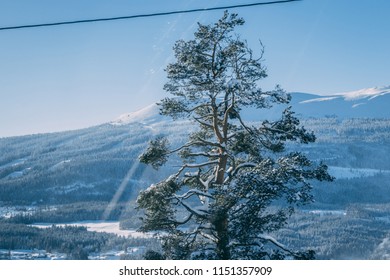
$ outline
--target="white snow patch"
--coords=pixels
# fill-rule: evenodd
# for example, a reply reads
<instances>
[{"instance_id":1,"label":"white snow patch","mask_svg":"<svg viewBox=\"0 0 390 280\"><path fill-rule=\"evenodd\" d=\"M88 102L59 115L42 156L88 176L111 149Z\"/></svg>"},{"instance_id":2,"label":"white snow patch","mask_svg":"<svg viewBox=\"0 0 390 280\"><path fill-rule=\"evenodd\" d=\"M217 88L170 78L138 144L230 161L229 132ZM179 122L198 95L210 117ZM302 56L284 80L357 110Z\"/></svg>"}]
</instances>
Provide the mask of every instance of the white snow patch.
<instances>
[{"instance_id":1,"label":"white snow patch","mask_svg":"<svg viewBox=\"0 0 390 280\"><path fill-rule=\"evenodd\" d=\"M342 98L346 101L351 101L358 100L366 98L370 100L383 95L390 94L390 86L387 86L383 87L378 87L366 88L354 91L337 93L331 94L325 96L321 96L317 98L306 100L299 102L301 104L305 104L309 103L318 102L328 101L340 98ZM353 104L353 108L365 104L363 103Z\"/></svg>"},{"instance_id":2,"label":"white snow patch","mask_svg":"<svg viewBox=\"0 0 390 280\"><path fill-rule=\"evenodd\" d=\"M371 99L382 95L389 94L390 92L390 86L385 86L383 87L375 87L362 89L354 91L340 93L334 94L339 96L343 96L345 100L355 100L365 98L369 98Z\"/></svg>"},{"instance_id":3,"label":"white snow patch","mask_svg":"<svg viewBox=\"0 0 390 280\"><path fill-rule=\"evenodd\" d=\"M49 211L53 211L57 209L57 207L55 206L38 207L36 206L3 206L1 207L0 208L0 218L4 218L6 219L11 218L18 215L25 215L25 216L29 215L30 216L34 214L38 211L46 212Z\"/></svg>"},{"instance_id":4,"label":"white snow patch","mask_svg":"<svg viewBox=\"0 0 390 280\"><path fill-rule=\"evenodd\" d=\"M367 168L353 168L345 167L329 166L328 169L329 173L337 179L348 179L366 177L374 176L378 174L389 174L390 170L371 169Z\"/></svg>"},{"instance_id":5,"label":"white snow patch","mask_svg":"<svg viewBox=\"0 0 390 280\"><path fill-rule=\"evenodd\" d=\"M64 160L54 165L50 168L49 169L50 171L54 171L61 168L66 164L72 161L69 158L68 160Z\"/></svg>"},{"instance_id":6,"label":"white snow patch","mask_svg":"<svg viewBox=\"0 0 390 280\"><path fill-rule=\"evenodd\" d=\"M76 182L74 183L69 185L63 186L57 186L49 188L49 190L51 190L57 193L61 193L63 194L72 192L76 191L80 189L92 189L96 186L93 184L86 184L82 182Z\"/></svg>"},{"instance_id":7,"label":"white snow patch","mask_svg":"<svg viewBox=\"0 0 390 280\"><path fill-rule=\"evenodd\" d=\"M135 230L126 230L120 229L119 222L113 221L79 221L81 222L65 223L52 224L50 223L36 223L31 225L39 228L47 228L53 226L58 226L62 227L69 226L75 226L86 227L88 231L100 232L111 233L115 234L119 236L129 237L136 238L148 238L153 237L153 233L145 233L139 232Z\"/></svg>"},{"instance_id":8,"label":"white snow patch","mask_svg":"<svg viewBox=\"0 0 390 280\"><path fill-rule=\"evenodd\" d=\"M15 206L8 206L10 207L4 206L6 207L0 207L0 217L5 218L10 218L20 214L28 215L32 215L35 210L36 212L37 207L33 207Z\"/></svg>"},{"instance_id":9,"label":"white snow patch","mask_svg":"<svg viewBox=\"0 0 390 280\"><path fill-rule=\"evenodd\" d=\"M237 88L241 86L241 81L233 78L229 80L227 86L228 84L228 88Z\"/></svg>"},{"instance_id":10,"label":"white snow patch","mask_svg":"<svg viewBox=\"0 0 390 280\"><path fill-rule=\"evenodd\" d=\"M22 159L17 159L2 166L0 166L1 170L3 168L14 167L22 164L26 162L25 161L28 159L24 158L20 158Z\"/></svg>"},{"instance_id":11,"label":"white snow patch","mask_svg":"<svg viewBox=\"0 0 390 280\"><path fill-rule=\"evenodd\" d=\"M362 105L365 105L367 103L359 103L352 105L352 108L354 108L358 107Z\"/></svg>"},{"instance_id":12,"label":"white snow patch","mask_svg":"<svg viewBox=\"0 0 390 280\"><path fill-rule=\"evenodd\" d=\"M148 123L162 121L164 117L160 115L158 105L155 103L152 104L144 108L134 112L124 114L120 116L115 120L110 123L110 124L115 125L123 125L133 123L140 123L144 124Z\"/></svg>"},{"instance_id":13,"label":"white snow patch","mask_svg":"<svg viewBox=\"0 0 390 280\"><path fill-rule=\"evenodd\" d=\"M28 173L31 169L32 168L26 168L26 169L19 171L17 171L13 172L5 177L3 178L6 179L14 179L19 178L23 176Z\"/></svg>"},{"instance_id":14,"label":"white snow patch","mask_svg":"<svg viewBox=\"0 0 390 280\"><path fill-rule=\"evenodd\" d=\"M312 210L308 212L311 214L322 216L334 215L339 216L346 216L347 214L347 212L343 210Z\"/></svg>"},{"instance_id":15,"label":"white snow patch","mask_svg":"<svg viewBox=\"0 0 390 280\"><path fill-rule=\"evenodd\" d=\"M333 100L341 97L337 96L333 96L331 97L324 97L311 99L299 102L301 103L299 104L304 104L308 103L317 102L328 101Z\"/></svg>"}]
</instances>

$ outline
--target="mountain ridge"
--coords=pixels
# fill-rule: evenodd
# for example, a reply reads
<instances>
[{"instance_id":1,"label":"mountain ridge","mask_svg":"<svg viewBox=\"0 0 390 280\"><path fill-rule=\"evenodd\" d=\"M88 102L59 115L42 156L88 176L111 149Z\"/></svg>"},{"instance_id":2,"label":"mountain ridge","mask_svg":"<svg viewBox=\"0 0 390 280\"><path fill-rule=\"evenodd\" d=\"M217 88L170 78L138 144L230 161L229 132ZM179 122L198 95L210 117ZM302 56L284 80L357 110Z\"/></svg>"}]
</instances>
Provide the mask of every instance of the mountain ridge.
<instances>
[{"instance_id":1,"label":"mountain ridge","mask_svg":"<svg viewBox=\"0 0 390 280\"><path fill-rule=\"evenodd\" d=\"M386 104L390 104L390 86L375 87L341 93L326 95L319 95L311 93L297 92L290 92L292 99L289 105L276 105L269 109L260 110L249 108L243 110L244 118L250 121L258 121L262 119L269 118L273 119L279 117L282 110L291 105L293 111L300 117L309 118L317 118L333 116L341 118L390 118L390 110L387 110ZM109 123L113 125L120 125L133 123L137 123L147 124L171 120L159 114L159 108L155 102L139 110L129 113L123 114Z\"/></svg>"}]
</instances>

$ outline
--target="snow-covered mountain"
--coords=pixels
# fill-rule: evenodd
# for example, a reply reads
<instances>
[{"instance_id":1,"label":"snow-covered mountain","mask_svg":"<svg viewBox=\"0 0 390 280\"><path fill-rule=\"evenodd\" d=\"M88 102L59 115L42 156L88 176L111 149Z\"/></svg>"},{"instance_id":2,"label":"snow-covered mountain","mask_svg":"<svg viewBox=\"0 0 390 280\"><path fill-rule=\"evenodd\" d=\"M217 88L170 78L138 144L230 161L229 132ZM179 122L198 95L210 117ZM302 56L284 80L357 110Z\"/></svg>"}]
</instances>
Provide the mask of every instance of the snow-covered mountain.
<instances>
[{"instance_id":1,"label":"snow-covered mountain","mask_svg":"<svg viewBox=\"0 0 390 280\"><path fill-rule=\"evenodd\" d=\"M164 117L159 114L159 109L156 103L152 104L151 104L146 107L134 112L123 114L109 124L116 125L123 125L133 123L137 123L147 124L156 123L164 120Z\"/></svg>"},{"instance_id":2,"label":"snow-covered mountain","mask_svg":"<svg viewBox=\"0 0 390 280\"><path fill-rule=\"evenodd\" d=\"M389 108L390 102L390 86L385 87L376 87L341 93L324 96L302 93L292 93L292 106L297 113L304 117L317 117L336 116L340 118L390 118L390 112Z\"/></svg>"},{"instance_id":3,"label":"snow-covered mountain","mask_svg":"<svg viewBox=\"0 0 390 280\"><path fill-rule=\"evenodd\" d=\"M64 132L4 138L0 138L0 201L19 201L19 203L30 203L44 198L42 203L58 203L58 201L97 200L108 200L122 183L123 178L127 178L127 197L131 196L137 191L163 175L163 170L157 172L139 163L137 159L147 146L148 141L161 134L170 137L173 148L183 142L193 127L187 120L172 121L169 117L159 115L159 108L155 103L140 110L123 115L110 123L84 129ZM336 167L390 170L390 163L387 156L390 147L382 144L390 139L390 111L388 107L390 103L390 87L374 88L326 96L303 93L292 93L292 108L302 120L302 124L309 130L313 130L319 142L307 152L317 159L325 159L328 164ZM266 118L271 119L280 117L281 105L268 110L257 110L250 108L244 111L243 120L256 121ZM134 174L130 177L126 175L130 169ZM364 118L379 118L374 120Z\"/></svg>"},{"instance_id":4,"label":"snow-covered mountain","mask_svg":"<svg viewBox=\"0 0 390 280\"><path fill-rule=\"evenodd\" d=\"M367 88L355 91L346 92L338 94L333 94L336 96L340 96L347 100L357 100L367 98L371 99L379 97L387 94L390 93L390 86L385 86L383 87L379 87Z\"/></svg>"},{"instance_id":5,"label":"snow-covered mountain","mask_svg":"<svg viewBox=\"0 0 390 280\"><path fill-rule=\"evenodd\" d=\"M159 115L159 108L155 103L140 110L123 115L112 122L89 128L64 132L0 138L0 219L7 219L19 212L24 221L59 222L107 219L121 219L121 224L132 228L138 219L138 213L134 212L132 202L141 190L177 171L177 159L173 158L168 164L157 171L139 162L138 157L146 149L148 141L159 135L167 135L173 148L181 145L194 127L187 119L173 122L170 118ZM381 87L325 96L303 93L292 93L291 105L306 129L315 133L318 141L308 145L298 144L290 147L305 154L315 162L322 161L329 166L330 173L337 179L333 182L317 183L312 191L316 201L309 211L303 210L293 223L294 227L280 233L279 239L284 243L292 242L295 246L317 250L319 258L368 258L375 249L375 258L383 258L384 244L388 244L388 232L390 217L390 194L389 190L390 174L390 109L390 87ZM269 110L246 109L242 118L251 121L278 118L283 107L277 106ZM110 217L106 211L110 205L119 205ZM316 237L317 245L312 245L313 233ZM361 250L362 243L366 249ZM298 240L294 234L299 234Z\"/></svg>"},{"instance_id":6,"label":"snow-covered mountain","mask_svg":"<svg viewBox=\"0 0 390 280\"><path fill-rule=\"evenodd\" d=\"M326 95L319 95L308 93L295 92L291 93L292 99L290 105L295 113L299 116L305 118L337 117L342 119L349 118L390 118L390 110L388 109L390 105L390 86L385 87L376 87L341 93ZM133 123L140 123L146 125L155 124L161 122L166 122L171 119L159 115L159 109L156 104L153 104L134 112L121 115L115 120L110 123L113 125L121 125ZM275 106L270 109L261 110L250 108L245 109L242 113L245 119L251 121L258 121L262 119L275 119L279 117L281 112L286 106Z\"/></svg>"}]
</instances>

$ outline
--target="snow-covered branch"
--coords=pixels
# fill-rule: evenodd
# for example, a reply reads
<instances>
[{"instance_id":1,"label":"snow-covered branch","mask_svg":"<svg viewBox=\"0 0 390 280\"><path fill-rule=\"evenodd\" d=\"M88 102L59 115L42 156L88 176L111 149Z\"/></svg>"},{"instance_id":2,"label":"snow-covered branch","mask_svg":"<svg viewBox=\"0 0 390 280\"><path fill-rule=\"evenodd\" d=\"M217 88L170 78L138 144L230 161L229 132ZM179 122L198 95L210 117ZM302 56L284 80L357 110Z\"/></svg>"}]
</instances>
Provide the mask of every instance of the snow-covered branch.
<instances>
[{"instance_id":1,"label":"snow-covered branch","mask_svg":"<svg viewBox=\"0 0 390 280\"><path fill-rule=\"evenodd\" d=\"M288 136L291 138L293 138L296 136L291 133L285 130L283 130L275 128L264 126L259 129L260 130L262 130L273 133L274 134L280 134Z\"/></svg>"},{"instance_id":2,"label":"snow-covered branch","mask_svg":"<svg viewBox=\"0 0 390 280\"><path fill-rule=\"evenodd\" d=\"M206 181L202 180L202 178L199 178L200 183L204 186L206 190L209 189L210 185L211 182L215 179L215 175L212 175L208 176L208 177Z\"/></svg>"},{"instance_id":3,"label":"snow-covered branch","mask_svg":"<svg viewBox=\"0 0 390 280\"><path fill-rule=\"evenodd\" d=\"M191 206L186 202L180 199L178 199L178 201L186 210L200 218L207 219L208 217L208 215L207 210L203 209L197 209Z\"/></svg>"},{"instance_id":4,"label":"snow-covered branch","mask_svg":"<svg viewBox=\"0 0 390 280\"><path fill-rule=\"evenodd\" d=\"M192 142L194 146L195 145L202 145L215 147L222 148L224 147L220 144L215 142L211 142L204 139L198 137L197 140Z\"/></svg>"},{"instance_id":5,"label":"snow-covered branch","mask_svg":"<svg viewBox=\"0 0 390 280\"><path fill-rule=\"evenodd\" d=\"M187 199L194 195L207 197L213 199L214 199L214 197L208 193L200 191L201 190L192 189L181 195L176 195L176 194L172 197L170 198L183 199Z\"/></svg>"},{"instance_id":6,"label":"snow-covered branch","mask_svg":"<svg viewBox=\"0 0 390 280\"><path fill-rule=\"evenodd\" d=\"M190 221L191 219L194 215L195 214L191 213L182 221L173 220L175 221L171 220L170 219L168 224L167 222L168 226L170 224L175 224L176 226L181 225L183 225Z\"/></svg>"},{"instance_id":7,"label":"snow-covered branch","mask_svg":"<svg viewBox=\"0 0 390 280\"><path fill-rule=\"evenodd\" d=\"M210 165L218 164L218 160L213 160L215 161L211 161L197 164L186 164L182 166L179 170L174 176L177 177L186 169L189 168L198 168Z\"/></svg>"},{"instance_id":8,"label":"snow-covered branch","mask_svg":"<svg viewBox=\"0 0 390 280\"><path fill-rule=\"evenodd\" d=\"M235 176L238 172L240 169L245 168L251 168L249 167L253 168L257 166L257 164L252 162L245 162L247 163L242 163L237 166L232 172L232 176Z\"/></svg>"},{"instance_id":9,"label":"snow-covered branch","mask_svg":"<svg viewBox=\"0 0 390 280\"><path fill-rule=\"evenodd\" d=\"M213 129L213 125L210 124L203 121L199 118L195 117L192 118L200 124L211 129Z\"/></svg>"},{"instance_id":10,"label":"snow-covered branch","mask_svg":"<svg viewBox=\"0 0 390 280\"><path fill-rule=\"evenodd\" d=\"M218 239L212 235L207 233L203 231L199 231L199 234L204 237L210 240L215 243L219 242L218 241Z\"/></svg>"},{"instance_id":11,"label":"snow-covered branch","mask_svg":"<svg viewBox=\"0 0 390 280\"><path fill-rule=\"evenodd\" d=\"M203 139L199 137L197 137L197 140L187 142L187 143L173 150L168 151L165 155L173 154L187 148L195 146L200 146L209 145L220 148L222 146L218 143L214 143Z\"/></svg>"},{"instance_id":12,"label":"snow-covered branch","mask_svg":"<svg viewBox=\"0 0 390 280\"><path fill-rule=\"evenodd\" d=\"M283 244L277 241L274 237L268 235L262 234L260 234L256 237L259 239L264 240L262 241L267 241L273 244L279 248L295 257L300 258L301 256L300 254L289 249Z\"/></svg>"}]
</instances>

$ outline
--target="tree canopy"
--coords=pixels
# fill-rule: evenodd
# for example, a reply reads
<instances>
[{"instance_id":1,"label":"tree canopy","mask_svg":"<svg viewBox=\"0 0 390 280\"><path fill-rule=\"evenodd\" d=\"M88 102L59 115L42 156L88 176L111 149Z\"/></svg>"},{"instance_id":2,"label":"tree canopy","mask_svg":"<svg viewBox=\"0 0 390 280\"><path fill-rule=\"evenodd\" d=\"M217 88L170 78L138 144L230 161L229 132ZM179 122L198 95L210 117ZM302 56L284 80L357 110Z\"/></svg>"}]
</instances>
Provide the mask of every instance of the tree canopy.
<instances>
[{"instance_id":1,"label":"tree canopy","mask_svg":"<svg viewBox=\"0 0 390 280\"><path fill-rule=\"evenodd\" d=\"M274 90L263 91L258 83L267 76L266 69L262 64L263 46L256 57L247 42L234 32L235 28L244 24L244 20L237 15L226 13L213 25L199 24L192 40L178 40L174 46L175 61L166 67L168 81L163 88L171 95L160 102L160 113L174 119L183 118L192 120L197 126L197 131L189 134L187 142L183 146L171 148L168 139L161 136L150 142L148 149L140 156L140 161L151 165L156 169L165 164L170 155L176 154L182 159L182 165L174 174L141 192L137 200L139 207L145 210L141 231L163 231L162 239L165 257L171 259L280 259L288 256L299 259L312 258L314 252L294 252L269 235L284 226L296 207L312 201L311 189L313 180L332 180L324 164L315 165L302 153L289 150L285 145L290 142L298 142L305 144L315 141L315 135L301 126L298 119L287 105L292 97L277 85ZM241 113L251 106L256 110L267 110L276 104L287 104L279 120L265 120L254 123L247 122Z\"/></svg>"}]
</instances>

